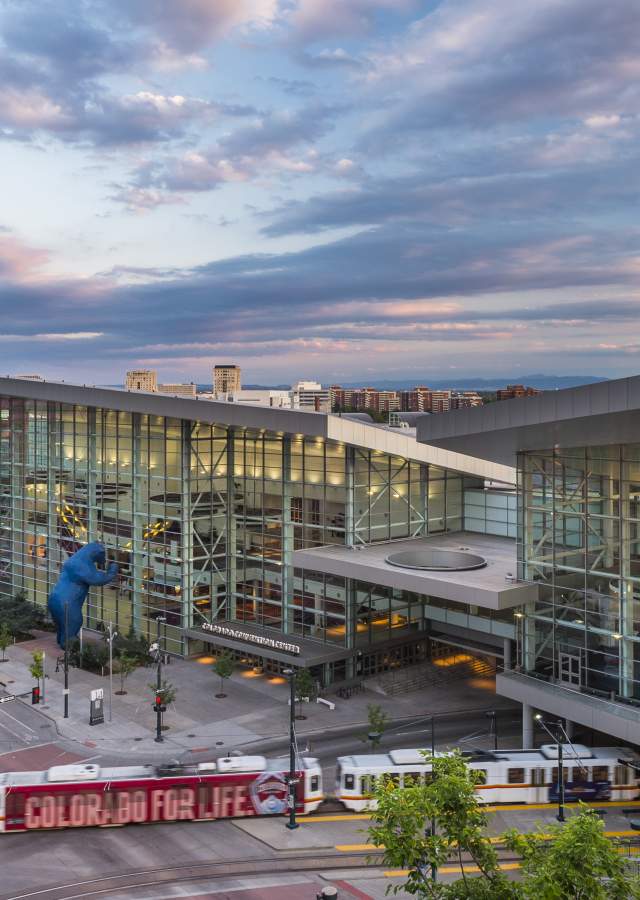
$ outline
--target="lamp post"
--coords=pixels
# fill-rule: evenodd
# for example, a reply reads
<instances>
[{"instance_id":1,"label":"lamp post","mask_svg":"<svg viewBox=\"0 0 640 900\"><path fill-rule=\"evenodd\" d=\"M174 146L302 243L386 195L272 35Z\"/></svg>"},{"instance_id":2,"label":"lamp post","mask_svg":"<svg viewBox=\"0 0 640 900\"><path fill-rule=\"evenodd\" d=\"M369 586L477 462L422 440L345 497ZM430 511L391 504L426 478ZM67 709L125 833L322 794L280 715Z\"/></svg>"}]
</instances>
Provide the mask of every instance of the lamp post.
<instances>
[{"instance_id":1,"label":"lamp post","mask_svg":"<svg viewBox=\"0 0 640 900\"><path fill-rule=\"evenodd\" d=\"M493 732L494 740L494 750L497 751L498 749L498 740L497 719L497 715L495 711L490 711L485 714L490 720L490 728L489 735Z\"/></svg>"},{"instance_id":2,"label":"lamp post","mask_svg":"<svg viewBox=\"0 0 640 900\"><path fill-rule=\"evenodd\" d=\"M557 783L558 795L558 811L557 820L562 823L565 821L564 806L564 784L563 761L563 746L564 728L561 720L547 723L558 729L556 734L552 733L543 718L541 714L536 714L534 718L545 730L556 743L557 751L558 777Z\"/></svg>"},{"instance_id":3,"label":"lamp post","mask_svg":"<svg viewBox=\"0 0 640 900\"><path fill-rule=\"evenodd\" d=\"M162 655L160 641L160 624L166 622L166 618L161 616L156 617L157 629L156 649L157 655L157 683L156 695L161 697L162 691ZM156 733L155 742L163 742L162 729L162 711L161 704L156 704Z\"/></svg>"},{"instance_id":4,"label":"lamp post","mask_svg":"<svg viewBox=\"0 0 640 900\"><path fill-rule=\"evenodd\" d=\"M287 828L292 830L298 827L296 820L296 786L297 782L296 773L295 730L295 673L293 669L286 669L282 672L289 679L290 689L290 707L289 726L290 760L288 781L289 787L288 805L289 807L289 820L286 824Z\"/></svg>"},{"instance_id":5,"label":"lamp post","mask_svg":"<svg viewBox=\"0 0 640 900\"><path fill-rule=\"evenodd\" d=\"M64 687L63 691L64 699L64 711L63 718L69 718L69 676L68 653L68 632L69 604L65 600L64 607L65 641L64 646Z\"/></svg>"},{"instance_id":6,"label":"lamp post","mask_svg":"<svg viewBox=\"0 0 640 900\"><path fill-rule=\"evenodd\" d=\"M113 626L112 622L109 622L108 630L109 638L108 636L109 648L109 697L108 720L112 722L112 707L113 685L113 641L119 632L113 630Z\"/></svg>"}]
</instances>

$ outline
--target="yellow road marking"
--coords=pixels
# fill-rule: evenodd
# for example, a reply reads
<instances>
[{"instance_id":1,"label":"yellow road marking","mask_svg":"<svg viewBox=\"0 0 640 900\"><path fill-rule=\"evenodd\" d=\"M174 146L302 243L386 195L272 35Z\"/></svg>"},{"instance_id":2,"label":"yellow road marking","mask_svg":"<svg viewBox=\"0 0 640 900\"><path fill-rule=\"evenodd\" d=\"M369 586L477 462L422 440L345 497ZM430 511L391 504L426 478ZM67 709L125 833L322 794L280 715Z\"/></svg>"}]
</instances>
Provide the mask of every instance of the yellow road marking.
<instances>
[{"instance_id":1,"label":"yellow road marking","mask_svg":"<svg viewBox=\"0 0 640 900\"><path fill-rule=\"evenodd\" d=\"M310 824L314 823L366 820L371 819L371 813L345 813L341 814L312 816L308 818L299 818L300 824L305 823ZM501 812L535 810L552 809L557 809L557 803L543 803L539 804L516 804L488 805L480 807L486 812ZM640 800L626 800L595 803L584 803L587 807L597 809L620 808L640 808ZM576 802L564 803L566 809L579 808L581 804Z\"/></svg>"},{"instance_id":2,"label":"yellow road marking","mask_svg":"<svg viewBox=\"0 0 640 900\"><path fill-rule=\"evenodd\" d=\"M380 851L384 850L384 846L378 846L368 843L345 844L335 845L335 849L340 852L373 851ZM618 831L605 831L604 836L611 838L635 836L639 833L633 830L620 830ZM488 838L491 844L498 844L503 843L503 837L499 836L495 836ZM542 840L551 840L553 835L545 833L538 834L532 833Z\"/></svg>"},{"instance_id":3,"label":"yellow road marking","mask_svg":"<svg viewBox=\"0 0 640 900\"><path fill-rule=\"evenodd\" d=\"M448 865L438 869L438 874L453 874L461 872L461 865ZM406 877L409 875L409 870L391 870L383 872L384 876L389 878ZM498 866L503 871L515 870L521 868L521 863L515 862L503 863ZM464 864L464 873L472 873L481 871L477 866Z\"/></svg>"},{"instance_id":4,"label":"yellow road marking","mask_svg":"<svg viewBox=\"0 0 640 900\"><path fill-rule=\"evenodd\" d=\"M349 844L335 845L335 849L341 852L347 852L371 850L383 850L384 848L371 844L365 843L360 844Z\"/></svg>"},{"instance_id":5,"label":"yellow road marking","mask_svg":"<svg viewBox=\"0 0 640 900\"><path fill-rule=\"evenodd\" d=\"M312 818L301 818L298 820L300 824L308 824L328 822L353 821L362 820L370 820L371 814L349 814L312 816Z\"/></svg>"}]
</instances>

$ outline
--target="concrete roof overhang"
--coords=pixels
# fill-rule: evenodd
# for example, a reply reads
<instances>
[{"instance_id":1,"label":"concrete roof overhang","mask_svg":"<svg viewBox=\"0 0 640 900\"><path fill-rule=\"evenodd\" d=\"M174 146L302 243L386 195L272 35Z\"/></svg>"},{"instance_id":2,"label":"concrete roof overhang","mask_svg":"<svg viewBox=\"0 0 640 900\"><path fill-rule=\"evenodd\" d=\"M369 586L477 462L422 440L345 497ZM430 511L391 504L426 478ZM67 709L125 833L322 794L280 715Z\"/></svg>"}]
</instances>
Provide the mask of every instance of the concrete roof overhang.
<instances>
[{"instance_id":1,"label":"concrete roof overhang","mask_svg":"<svg viewBox=\"0 0 640 900\"><path fill-rule=\"evenodd\" d=\"M515 483L514 468L420 443L414 438L393 430L369 425L333 415L308 411L185 398L144 392L5 377L0 379L0 394L20 398L104 408L140 414L147 414L212 424L285 433L334 441L434 465L466 474L507 484Z\"/></svg>"},{"instance_id":2,"label":"concrete roof overhang","mask_svg":"<svg viewBox=\"0 0 640 900\"><path fill-rule=\"evenodd\" d=\"M559 391L549 391L537 396L493 403L486 406L419 418L417 425L417 440L452 451L477 456L495 463L513 465L518 451L640 442L640 375Z\"/></svg>"},{"instance_id":3,"label":"concrete roof overhang","mask_svg":"<svg viewBox=\"0 0 640 900\"><path fill-rule=\"evenodd\" d=\"M509 609L537 599L538 585L507 581L516 573L516 544L513 539L466 532L456 532L426 537L364 545L359 549L342 546L327 546L294 552L294 565L306 569L415 593L494 610ZM386 557L392 552L421 547L453 550L462 547L487 558L486 568L467 571L428 571L400 568L386 562Z\"/></svg>"}]
</instances>

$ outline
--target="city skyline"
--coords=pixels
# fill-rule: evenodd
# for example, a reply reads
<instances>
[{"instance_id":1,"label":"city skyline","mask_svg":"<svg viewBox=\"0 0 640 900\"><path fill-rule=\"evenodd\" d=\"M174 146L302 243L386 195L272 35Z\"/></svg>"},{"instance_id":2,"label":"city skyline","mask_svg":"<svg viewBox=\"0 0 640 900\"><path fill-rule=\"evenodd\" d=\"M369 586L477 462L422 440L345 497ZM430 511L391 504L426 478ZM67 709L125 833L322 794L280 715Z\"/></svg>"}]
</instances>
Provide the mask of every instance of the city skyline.
<instances>
[{"instance_id":1,"label":"city skyline","mask_svg":"<svg viewBox=\"0 0 640 900\"><path fill-rule=\"evenodd\" d=\"M0 133L5 182L0 231L0 343L7 372L37 371L47 378L106 383L127 368L154 368L163 382L206 381L212 364L235 360L254 382L277 383L303 376L331 384L383 377L422 381L509 372L513 382L529 371L620 377L637 371L638 232L634 217L640 91L637 85L640 9L630 0L605 7L593 0L541 0L533 9L499 0L280 0L133 2L25 0L3 4L0 27L4 43Z\"/></svg>"}]
</instances>

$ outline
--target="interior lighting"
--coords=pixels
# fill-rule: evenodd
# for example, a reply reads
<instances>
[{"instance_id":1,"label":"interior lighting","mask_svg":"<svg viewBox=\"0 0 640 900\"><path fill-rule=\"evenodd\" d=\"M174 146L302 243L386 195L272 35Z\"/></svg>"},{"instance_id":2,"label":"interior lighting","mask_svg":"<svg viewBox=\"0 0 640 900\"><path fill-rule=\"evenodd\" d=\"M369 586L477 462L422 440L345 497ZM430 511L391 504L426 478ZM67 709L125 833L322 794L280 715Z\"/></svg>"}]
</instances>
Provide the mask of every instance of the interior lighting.
<instances>
[{"instance_id":1,"label":"interior lighting","mask_svg":"<svg viewBox=\"0 0 640 900\"><path fill-rule=\"evenodd\" d=\"M622 635L621 634L616 632L617 633L612 633L612 638L616 640L620 640L622 637Z\"/></svg>"},{"instance_id":2,"label":"interior lighting","mask_svg":"<svg viewBox=\"0 0 640 900\"><path fill-rule=\"evenodd\" d=\"M200 664L207 665L215 663L217 657L211 656L201 656L196 659L196 662Z\"/></svg>"},{"instance_id":3,"label":"interior lighting","mask_svg":"<svg viewBox=\"0 0 640 900\"><path fill-rule=\"evenodd\" d=\"M515 612L514 615L514 617L520 619L524 618L524 614L520 612Z\"/></svg>"}]
</instances>

